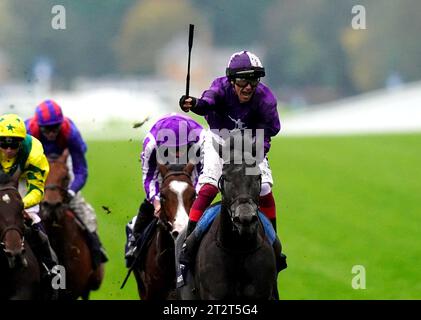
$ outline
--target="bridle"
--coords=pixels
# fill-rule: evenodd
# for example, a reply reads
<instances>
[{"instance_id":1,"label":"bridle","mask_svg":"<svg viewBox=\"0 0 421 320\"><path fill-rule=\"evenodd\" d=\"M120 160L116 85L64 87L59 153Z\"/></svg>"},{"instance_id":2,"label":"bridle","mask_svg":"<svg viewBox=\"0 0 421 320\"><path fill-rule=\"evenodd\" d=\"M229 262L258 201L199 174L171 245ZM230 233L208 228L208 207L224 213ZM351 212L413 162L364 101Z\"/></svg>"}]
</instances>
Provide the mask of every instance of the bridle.
<instances>
[{"instance_id":1,"label":"bridle","mask_svg":"<svg viewBox=\"0 0 421 320\"><path fill-rule=\"evenodd\" d=\"M191 181L191 175L185 172L186 171L171 171L166 174L165 175L162 179L161 187L167 179L174 176L184 176L188 178L188 182L187 183L191 186L193 186L193 183ZM161 211L159 215L159 219L158 222L164 229L165 230L169 232L173 229L173 225L170 221L169 222L165 213L162 209L163 208L161 205Z\"/></svg>"},{"instance_id":2,"label":"bridle","mask_svg":"<svg viewBox=\"0 0 421 320\"><path fill-rule=\"evenodd\" d=\"M67 188L66 188L59 184L53 183L52 183L44 186L44 190L59 190L63 197L63 202L65 203L69 202L70 199L69 199L67 191ZM61 163L61 161L54 160L50 160L50 162L56 162ZM64 179L68 179L68 174L67 176L61 181L64 181Z\"/></svg>"},{"instance_id":3,"label":"bridle","mask_svg":"<svg viewBox=\"0 0 421 320\"><path fill-rule=\"evenodd\" d=\"M5 253L7 253L5 246L5 244L3 240L7 232L14 230L18 232L22 240L21 241L21 248L24 249L24 235L22 229L15 225L14 225L4 228L0 235L0 246ZM18 192L18 190L16 187L12 186L2 186L4 187L0 187L0 191L12 190Z\"/></svg>"},{"instance_id":4,"label":"bridle","mask_svg":"<svg viewBox=\"0 0 421 320\"><path fill-rule=\"evenodd\" d=\"M162 181L162 185L169 177L174 176L178 176L183 175L189 178L189 184L192 185L191 180L191 175L183 171L171 171L173 172L169 172L163 177Z\"/></svg>"},{"instance_id":5,"label":"bridle","mask_svg":"<svg viewBox=\"0 0 421 320\"><path fill-rule=\"evenodd\" d=\"M228 202L228 204L226 208L229 214L232 225L234 230L238 230L238 228L235 222L235 221L240 217L234 213L232 209L232 208L237 201L240 203L250 203L250 199L256 206L256 217L258 212L259 204L259 197L251 197L250 194L244 193L242 193L233 198L232 200ZM226 199L225 195L224 188L225 181L229 181L223 173L219 178L218 183L218 187L221 193L222 203L226 203ZM261 183L262 177L260 173L259 178L259 185L261 189ZM260 195L260 189L259 191L258 195L259 193Z\"/></svg>"}]
</instances>

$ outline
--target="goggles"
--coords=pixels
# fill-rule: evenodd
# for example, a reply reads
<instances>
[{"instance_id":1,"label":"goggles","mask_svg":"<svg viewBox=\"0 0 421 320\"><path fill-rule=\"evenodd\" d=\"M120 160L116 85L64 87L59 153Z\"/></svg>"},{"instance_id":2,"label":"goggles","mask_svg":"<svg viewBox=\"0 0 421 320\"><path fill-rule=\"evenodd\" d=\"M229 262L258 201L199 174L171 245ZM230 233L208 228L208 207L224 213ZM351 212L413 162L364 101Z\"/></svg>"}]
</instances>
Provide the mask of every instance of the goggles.
<instances>
[{"instance_id":1,"label":"goggles","mask_svg":"<svg viewBox=\"0 0 421 320\"><path fill-rule=\"evenodd\" d=\"M46 133L55 132L55 133L59 132L60 128L61 128L61 124L54 124L56 125L40 126L40 131L44 133Z\"/></svg>"},{"instance_id":2,"label":"goggles","mask_svg":"<svg viewBox=\"0 0 421 320\"><path fill-rule=\"evenodd\" d=\"M235 78L234 81L235 85L240 86L238 87L242 88L246 87L249 83L252 88L256 87L260 81L260 78L254 79L253 79Z\"/></svg>"},{"instance_id":3,"label":"goggles","mask_svg":"<svg viewBox=\"0 0 421 320\"><path fill-rule=\"evenodd\" d=\"M10 138L1 139L0 142L0 148L3 149L7 149L9 148L15 150L13 149L17 149L20 147L22 139L19 140L15 139L8 137Z\"/></svg>"}]
</instances>

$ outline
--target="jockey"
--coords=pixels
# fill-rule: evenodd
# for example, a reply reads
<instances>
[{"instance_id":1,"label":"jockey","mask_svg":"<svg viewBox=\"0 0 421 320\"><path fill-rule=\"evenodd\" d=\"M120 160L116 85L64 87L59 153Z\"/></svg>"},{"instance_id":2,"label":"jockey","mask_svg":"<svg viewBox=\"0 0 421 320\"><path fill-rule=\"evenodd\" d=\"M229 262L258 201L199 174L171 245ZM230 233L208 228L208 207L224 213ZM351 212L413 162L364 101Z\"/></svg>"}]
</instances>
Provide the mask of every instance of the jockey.
<instances>
[{"instance_id":1,"label":"jockey","mask_svg":"<svg viewBox=\"0 0 421 320\"><path fill-rule=\"evenodd\" d=\"M204 131L202 126L191 118L180 114L172 113L161 118L155 123L147 134L143 141L143 149L140 155L142 166L142 170L143 186L145 191L146 197L139 207L138 214L126 227L128 242L126 249L126 260L127 266L130 266L136 249L136 244L142 233L152 220L154 216L157 218L160 210L160 196L159 183L161 178L159 174L158 164L186 164L190 161L196 163L192 176L193 185L196 187L198 182L198 178L201 171L202 164L200 160L200 155L204 137ZM167 149L169 153L174 155L174 157L169 156L165 160L165 150ZM193 155L189 150L197 150Z\"/></svg>"},{"instance_id":2,"label":"jockey","mask_svg":"<svg viewBox=\"0 0 421 320\"><path fill-rule=\"evenodd\" d=\"M41 260L43 281L48 281L51 269L58 264L56 255L51 247L40 218L39 215L39 204L43 198L45 182L49 172L49 165L44 153L43 147L39 140L27 133L23 120L17 114L5 114L0 117L0 172L8 175L16 180L24 180L26 183L26 193L22 200L23 201L25 218L32 222L30 235L28 240L36 256ZM51 283L46 284L51 288Z\"/></svg>"},{"instance_id":3,"label":"jockey","mask_svg":"<svg viewBox=\"0 0 421 320\"><path fill-rule=\"evenodd\" d=\"M270 147L271 138L280 131L280 122L277 109L277 101L274 95L266 85L260 82L260 78L265 77L265 70L257 56L249 51L243 51L232 54L226 69L226 76L215 79L208 90L204 91L201 98L182 96L179 103L182 110L186 112L191 111L206 118L210 128L205 136L204 145L203 171L199 178L199 193L190 211L187 235L191 235L186 241L186 245L183 250L180 259L186 264L191 263L199 242L191 233L202 215L212 202L218 193L218 182L222 172L222 160L212 144L213 137L218 140L213 131L225 129L232 130L253 129L264 129L264 157L259 166L262 173L262 182L259 203L259 208L270 221L276 232L276 213L275 202L272 191L273 181L267 157ZM281 253L282 261L278 261L281 269L286 267L286 257ZM281 249L280 242L276 241L276 250L280 253Z\"/></svg>"},{"instance_id":4,"label":"jockey","mask_svg":"<svg viewBox=\"0 0 421 320\"><path fill-rule=\"evenodd\" d=\"M26 127L29 133L40 140L44 148L46 156L55 155L61 155L64 150L68 148L71 159L69 166L74 177L69 186L68 193L70 199L69 206L86 228L86 232L87 242L91 252L94 268L107 261L108 259L97 234L97 224L95 212L91 205L86 202L80 191L85 184L88 176L87 163L85 156L87 147L79 131L73 122L68 118L63 116L61 107L54 100L46 100L36 107L35 116L25 121Z\"/></svg>"}]
</instances>

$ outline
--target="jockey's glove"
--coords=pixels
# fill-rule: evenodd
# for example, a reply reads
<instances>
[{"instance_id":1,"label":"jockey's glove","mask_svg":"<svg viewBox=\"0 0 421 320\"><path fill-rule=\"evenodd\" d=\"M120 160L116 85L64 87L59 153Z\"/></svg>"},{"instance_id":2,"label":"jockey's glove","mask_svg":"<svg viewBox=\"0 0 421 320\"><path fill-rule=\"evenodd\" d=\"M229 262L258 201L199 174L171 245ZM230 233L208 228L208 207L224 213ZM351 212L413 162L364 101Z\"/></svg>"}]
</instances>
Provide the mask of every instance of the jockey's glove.
<instances>
[{"instance_id":1,"label":"jockey's glove","mask_svg":"<svg viewBox=\"0 0 421 320\"><path fill-rule=\"evenodd\" d=\"M67 190L67 191L69 199L72 200L75 196L76 195L75 191L74 191L70 189Z\"/></svg>"},{"instance_id":2,"label":"jockey's glove","mask_svg":"<svg viewBox=\"0 0 421 320\"><path fill-rule=\"evenodd\" d=\"M192 108L194 108L197 104L197 98L190 96L183 95L180 99L179 101L179 105L181 109L185 112L187 112ZM185 102L189 97L192 100L190 104L192 105L189 107L185 107Z\"/></svg>"}]
</instances>

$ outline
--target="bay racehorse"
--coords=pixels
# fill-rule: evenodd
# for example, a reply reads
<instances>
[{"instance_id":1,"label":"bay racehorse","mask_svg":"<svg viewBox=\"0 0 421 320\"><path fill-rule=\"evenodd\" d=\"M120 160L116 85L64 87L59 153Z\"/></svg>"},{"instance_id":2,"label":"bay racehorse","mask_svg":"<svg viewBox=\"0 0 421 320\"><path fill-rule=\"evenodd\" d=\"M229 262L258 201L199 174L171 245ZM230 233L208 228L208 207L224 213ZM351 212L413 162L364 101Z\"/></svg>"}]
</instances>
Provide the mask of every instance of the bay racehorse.
<instances>
[{"instance_id":1,"label":"bay racehorse","mask_svg":"<svg viewBox=\"0 0 421 320\"><path fill-rule=\"evenodd\" d=\"M14 182L5 174L1 174L0 177L0 275L0 300L10 299L11 300L27 300L40 299L40 271L38 262L29 244L24 237L25 228L24 221L23 202Z\"/></svg>"},{"instance_id":2,"label":"bay racehorse","mask_svg":"<svg viewBox=\"0 0 421 320\"><path fill-rule=\"evenodd\" d=\"M203 299L256 299L260 300L273 299L277 298L277 275L275 255L271 244L267 239L260 216L258 212L259 198L261 187L261 175L257 159L252 155L256 153L256 144L246 137L242 137L242 148L233 142L238 141L235 136L231 136L222 149L218 147L219 153L224 162L219 187L221 194L221 201L220 210L208 232L204 235L197 253L194 270L194 281L196 298ZM246 144L252 145L252 148L246 148Z\"/></svg>"},{"instance_id":3,"label":"bay racehorse","mask_svg":"<svg viewBox=\"0 0 421 320\"><path fill-rule=\"evenodd\" d=\"M156 228L150 240L147 245L148 247L144 258L139 262L143 264L140 268L134 268L134 273L138 286L139 297L143 300L153 300L176 299L175 285L176 279L175 265L174 242L182 231L186 228L188 221L188 213L196 196L195 189L192 183L191 176L195 164L189 163L186 165L170 165L168 166L160 165L159 170L162 180L160 188L160 196L161 208L158 219L156 221Z\"/></svg>"},{"instance_id":4,"label":"bay racehorse","mask_svg":"<svg viewBox=\"0 0 421 320\"><path fill-rule=\"evenodd\" d=\"M67 191L70 179L68 165L67 167L68 150L66 149L61 156L49 158L50 171L46 182L44 199L41 204L41 217L44 224L52 246L56 253L60 264L65 268L66 289L59 291L59 299L76 299L80 297L85 300L89 298L90 291L98 289L103 279L104 272L103 265L93 270L91 254L87 243L85 234L87 231L76 215L69 207L69 199Z\"/></svg>"}]
</instances>

